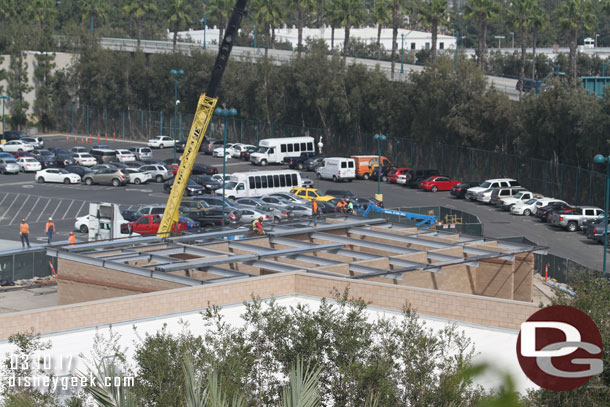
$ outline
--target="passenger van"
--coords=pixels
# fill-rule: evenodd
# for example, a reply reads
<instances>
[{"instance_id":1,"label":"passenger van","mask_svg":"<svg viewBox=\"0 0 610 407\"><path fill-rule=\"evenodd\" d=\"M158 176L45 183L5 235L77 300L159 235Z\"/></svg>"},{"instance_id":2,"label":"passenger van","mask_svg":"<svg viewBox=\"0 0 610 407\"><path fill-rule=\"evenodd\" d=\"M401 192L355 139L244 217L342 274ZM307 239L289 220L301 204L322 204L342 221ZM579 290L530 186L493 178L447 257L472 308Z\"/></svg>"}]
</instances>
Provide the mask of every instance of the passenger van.
<instances>
[{"instance_id":1,"label":"passenger van","mask_svg":"<svg viewBox=\"0 0 610 407\"><path fill-rule=\"evenodd\" d=\"M292 188L301 186L301 177L299 171L289 170L274 170L272 171L253 171L241 173L235 173L231 174L230 181L225 184L225 192L224 196L233 199L241 197L256 197L276 193L289 192ZM222 191L222 189L218 189L217 193Z\"/></svg>"},{"instance_id":2,"label":"passenger van","mask_svg":"<svg viewBox=\"0 0 610 407\"><path fill-rule=\"evenodd\" d=\"M251 164L265 166L274 163L283 163L285 157L300 157L302 152L315 152L314 137L291 137L287 138L273 138L260 140L258 149L250 155Z\"/></svg>"},{"instance_id":3,"label":"passenger van","mask_svg":"<svg viewBox=\"0 0 610 407\"><path fill-rule=\"evenodd\" d=\"M116 152L115 150L109 149L92 149L89 153L95 158L98 164L117 161Z\"/></svg>"},{"instance_id":4,"label":"passenger van","mask_svg":"<svg viewBox=\"0 0 610 407\"><path fill-rule=\"evenodd\" d=\"M371 166L378 166L379 156L377 155L354 155L349 158L353 158L355 162L356 172L356 178L368 180L370 176L371 171ZM390 160L386 156L381 156L382 166L391 166L392 164Z\"/></svg>"},{"instance_id":5,"label":"passenger van","mask_svg":"<svg viewBox=\"0 0 610 407\"><path fill-rule=\"evenodd\" d=\"M325 158L317 169L317 175L318 179L331 179L335 182L342 180L346 180L350 182L356 177L355 160L351 158L332 157L330 158Z\"/></svg>"}]
</instances>

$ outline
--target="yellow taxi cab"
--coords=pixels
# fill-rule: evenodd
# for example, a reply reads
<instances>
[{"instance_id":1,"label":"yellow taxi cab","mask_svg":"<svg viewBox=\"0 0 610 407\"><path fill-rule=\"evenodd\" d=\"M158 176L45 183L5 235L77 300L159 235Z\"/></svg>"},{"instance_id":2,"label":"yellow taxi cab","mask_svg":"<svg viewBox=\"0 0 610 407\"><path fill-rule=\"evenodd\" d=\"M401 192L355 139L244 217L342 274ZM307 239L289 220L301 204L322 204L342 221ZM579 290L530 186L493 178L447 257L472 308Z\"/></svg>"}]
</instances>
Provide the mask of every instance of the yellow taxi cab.
<instances>
[{"instance_id":1,"label":"yellow taxi cab","mask_svg":"<svg viewBox=\"0 0 610 407\"><path fill-rule=\"evenodd\" d=\"M334 196L324 195L315 188L295 187L290 190L290 193L307 200L311 201L314 199L320 201L328 201L335 198Z\"/></svg>"}]
</instances>

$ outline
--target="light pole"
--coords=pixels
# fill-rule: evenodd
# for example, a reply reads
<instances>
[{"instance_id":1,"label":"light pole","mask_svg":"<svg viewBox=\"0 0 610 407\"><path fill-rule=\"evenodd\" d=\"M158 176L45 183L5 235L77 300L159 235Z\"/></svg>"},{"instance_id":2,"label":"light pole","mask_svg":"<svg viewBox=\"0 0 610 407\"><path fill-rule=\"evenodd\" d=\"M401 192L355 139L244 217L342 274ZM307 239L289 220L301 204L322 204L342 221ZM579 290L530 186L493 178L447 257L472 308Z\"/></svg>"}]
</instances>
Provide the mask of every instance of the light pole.
<instances>
[{"instance_id":1,"label":"light pole","mask_svg":"<svg viewBox=\"0 0 610 407\"><path fill-rule=\"evenodd\" d=\"M203 27L203 49L205 52L206 48L206 40L207 22L207 14L204 14L202 21Z\"/></svg>"},{"instance_id":2,"label":"light pole","mask_svg":"<svg viewBox=\"0 0 610 407\"><path fill-rule=\"evenodd\" d=\"M401 49L401 69L400 73L403 74L404 72L404 33L401 33L402 44Z\"/></svg>"},{"instance_id":3,"label":"light pole","mask_svg":"<svg viewBox=\"0 0 610 407\"><path fill-rule=\"evenodd\" d=\"M226 171L226 147L228 131L228 116L236 116L238 113L236 109L232 108L230 109L216 108L214 113L219 116L224 117L224 131L223 154L223 167L222 190L222 226L225 226L225 189L226 181L225 183Z\"/></svg>"},{"instance_id":4,"label":"light pole","mask_svg":"<svg viewBox=\"0 0 610 407\"><path fill-rule=\"evenodd\" d=\"M386 141L387 137L384 135L379 134L375 134L374 136L374 140L377 140L378 144L378 190L376 194L381 195L380 185L381 179L381 174L382 170L381 165L381 142Z\"/></svg>"},{"instance_id":5,"label":"light pole","mask_svg":"<svg viewBox=\"0 0 610 407\"><path fill-rule=\"evenodd\" d=\"M495 39L498 39L498 48L500 51L501 47L501 40L505 38L505 36L494 36Z\"/></svg>"},{"instance_id":6,"label":"light pole","mask_svg":"<svg viewBox=\"0 0 610 407\"><path fill-rule=\"evenodd\" d=\"M510 33L512 37L512 44L511 48L514 48L514 32L510 32Z\"/></svg>"},{"instance_id":7,"label":"light pole","mask_svg":"<svg viewBox=\"0 0 610 407\"><path fill-rule=\"evenodd\" d=\"M4 110L5 100L8 100L10 96L6 95L0 95L0 99L2 99L2 133L6 132L5 131L5 119Z\"/></svg>"},{"instance_id":8,"label":"light pole","mask_svg":"<svg viewBox=\"0 0 610 407\"><path fill-rule=\"evenodd\" d=\"M173 139L174 163L178 162L177 161L176 152L176 148L177 116L177 106L179 102L178 99L178 76L184 74L184 70L176 70L172 69L170 72L171 75L174 76L175 87L174 110L174 126Z\"/></svg>"},{"instance_id":9,"label":"light pole","mask_svg":"<svg viewBox=\"0 0 610 407\"><path fill-rule=\"evenodd\" d=\"M605 192L605 205L604 228L604 245L603 268L603 277L605 280L606 272L607 243L608 241L608 212L610 188L610 157L606 157L598 153L594 158L594 162L600 164L605 164L607 167L606 181Z\"/></svg>"}]
</instances>

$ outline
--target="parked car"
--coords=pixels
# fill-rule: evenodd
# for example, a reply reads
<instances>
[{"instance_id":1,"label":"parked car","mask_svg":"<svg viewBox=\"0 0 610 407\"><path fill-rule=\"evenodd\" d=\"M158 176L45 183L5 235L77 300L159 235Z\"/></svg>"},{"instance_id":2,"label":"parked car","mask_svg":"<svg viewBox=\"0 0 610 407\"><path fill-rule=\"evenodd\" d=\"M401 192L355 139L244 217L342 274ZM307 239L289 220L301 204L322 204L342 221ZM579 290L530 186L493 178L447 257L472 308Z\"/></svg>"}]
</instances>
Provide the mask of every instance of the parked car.
<instances>
[{"instance_id":1,"label":"parked car","mask_svg":"<svg viewBox=\"0 0 610 407\"><path fill-rule=\"evenodd\" d=\"M223 140L219 140L209 139L209 140L202 142L203 150L205 154L211 155L214 150L218 147L223 145Z\"/></svg>"},{"instance_id":2,"label":"parked car","mask_svg":"<svg viewBox=\"0 0 610 407\"><path fill-rule=\"evenodd\" d=\"M200 195L205 192L205 188L194 181L190 179L188 179L186 188L185 193L189 196L196 195ZM171 178L173 179L168 180L164 183L163 188L166 193L170 193L174 182L176 178Z\"/></svg>"},{"instance_id":3,"label":"parked car","mask_svg":"<svg viewBox=\"0 0 610 407\"><path fill-rule=\"evenodd\" d=\"M136 159L141 161L147 159L152 159L153 154L151 148L147 147L132 147L128 149L135 155Z\"/></svg>"},{"instance_id":4,"label":"parked car","mask_svg":"<svg viewBox=\"0 0 610 407\"><path fill-rule=\"evenodd\" d=\"M15 174L19 173L20 169L20 168L15 159L11 158L4 157L0 158L0 173L5 174Z\"/></svg>"},{"instance_id":5,"label":"parked car","mask_svg":"<svg viewBox=\"0 0 610 407\"><path fill-rule=\"evenodd\" d=\"M590 231L596 227L603 229L604 227L605 214L600 214L598 217L589 219L585 219L580 226L580 230L586 237Z\"/></svg>"},{"instance_id":6,"label":"parked car","mask_svg":"<svg viewBox=\"0 0 610 407\"><path fill-rule=\"evenodd\" d=\"M29 151L33 151L35 147L31 144L26 143L20 140L11 140L4 144L0 144L0 151L7 152Z\"/></svg>"},{"instance_id":7,"label":"parked car","mask_svg":"<svg viewBox=\"0 0 610 407\"><path fill-rule=\"evenodd\" d=\"M506 197L501 199L501 200L498 204L503 210L510 211L510 208L517 203L524 202L533 198L539 198L543 197L526 190L520 190L514 195L510 197Z\"/></svg>"},{"instance_id":8,"label":"parked car","mask_svg":"<svg viewBox=\"0 0 610 407\"><path fill-rule=\"evenodd\" d=\"M164 182L164 181L172 178L172 173L164 165L156 164L148 164L140 167L139 170L142 172L146 172L150 173L152 179L159 183Z\"/></svg>"},{"instance_id":9,"label":"parked car","mask_svg":"<svg viewBox=\"0 0 610 407\"><path fill-rule=\"evenodd\" d=\"M66 171L79 175L82 179L84 176L93 171L88 167L81 166L75 165L71 166L68 166L64 168Z\"/></svg>"},{"instance_id":10,"label":"parked car","mask_svg":"<svg viewBox=\"0 0 610 407\"><path fill-rule=\"evenodd\" d=\"M78 165L85 166L92 166L96 164L97 162L96 158L91 155L92 154L86 153L74 153L74 159Z\"/></svg>"},{"instance_id":11,"label":"parked car","mask_svg":"<svg viewBox=\"0 0 610 407\"><path fill-rule=\"evenodd\" d=\"M328 195L341 198L345 197L346 198L350 198L354 197L354 195L351 191L347 190L343 190L329 189L330 190L326 190L325 194Z\"/></svg>"},{"instance_id":12,"label":"parked car","mask_svg":"<svg viewBox=\"0 0 610 407\"><path fill-rule=\"evenodd\" d=\"M310 158L303 162L305 171L309 171L316 172L318 168L322 165L324 158L325 157L316 157L314 158Z\"/></svg>"},{"instance_id":13,"label":"parked car","mask_svg":"<svg viewBox=\"0 0 610 407\"><path fill-rule=\"evenodd\" d=\"M369 207L367 206L372 204L382 208L384 207L383 201L380 201L373 198L363 197L353 197L349 199L356 205L361 206L363 210L365 210Z\"/></svg>"},{"instance_id":14,"label":"parked car","mask_svg":"<svg viewBox=\"0 0 610 407\"><path fill-rule=\"evenodd\" d=\"M563 201L559 203L554 203L541 207L536 210L535 216L539 218L544 223L552 221L553 211L559 211L564 209L571 208L571 206Z\"/></svg>"},{"instance_id":15,"label":"parked car","mask_svg":"<svg viewBox=\"0 0 610 407\"><path fill-rule=\"evenodd\" d=\"M172 138L165 136L158 136L148 140L148 146L152 148L157 148L162 149L168 147L173 147L174 145L174 141Z\"/></svg>"},{"instance_id":16,"label":"parked car","mask_svg":"<svg viewBox=\"0 0 610 407\"><path fill-rule=\"evenodd\" d=\"M56 152L55 154L54 165L55 167L62 168L72 165L76 165L77 163L76 161L72 155L68 153L68 154L61 152Z\"/></svg>"},{"instance_id":17,"label":"parked car","mask_svg":"<svg viewBox=\"0 0 610 407\"><path fill-rule=\"evenodd\" d=\"M212 155L214 157L223 157L224 153L227 159L228 158L232 157L232 152L233 152L232 148L233 144L231 143L227 143L225 148L222 144L213 150Z\"/></svg>"},{"instance_id":18,"label":"parked car","mask_svg":"<svg viewBox=\"0 0 610 407\"><path fill-rule=\"evenodd\" d=\"M536 208L545 206L554 203L565 202L554 198L544 197L542 198L533 198L525 202L521 202L514 205L510 210L511 214L516 215L520 215L529 216L535 212Z\"/></svg>"},{"instance_id":19,"label":"parked car","mask_svg":"<svg viewBox=\"0 0 610 407\"><path fill-rule=\"evenodd\" d=\"M37 150L34 154L34 156L41 164L43 168L51 167L54 166L55 154L52 152L48 150L40 149L42 150Z\"/></svg>"},{"instance_id":20,"label":"parked car","mask_svg":"<svg viewBox=\"0 0 610 407\"><path fill-rule=\"evenodd\" d=\"M206 189L205 193L211 193L216 191L221 188L222 188L222 184L208 175L191 175L189 178Z\"/></svg>"},{"instance_id":21,"label":"parked car","mask_svg":"<svg viewBox=\"0 0 610 407\"><path fill-rule=\"evenodd\" d=\"M222 218L223 210L222 212L222 207L212 207L201 214L203 215L196 219L200 224L202 228L207 229L212 227L219 226L223 225ZM225 225L233 225L238 224L241 220L241 212L226 206L224 213Z\"/></svg>"},{"instance_id":22,"label":"parked car","mask_svg":"<svg viewBox=\"0 0 610 407\"><path fill-rule=\"evenodd\" d=\"M408 170L410 170L410 168L404 167L397 167L399 168L395 168L387 174L387 181L390 183L397 183L398 177L402 175L405 175Z\"/></svg>"},{"instance_id":23,"label":"parked car","mask_svg":"<svg viewBox=\"0 0 610 407\"><path fill-rule=\"evenodd\" d=\"M494 189L490 188L488 189L477 192L476 199L476 201L487 204L489 203L491 199L491 195Z\"/></svg>"},{"instance_id":24,"label":"parked car","mask_svg":"<svg viewBox=\"0 0 610 407\"><path fill-rule=\"evenodd\" d=\"M248 207L248 208L240 210L241 219L239 220L244 224L248 224L261 217L263 218L263 222L268 222L274 220L273 216L268 213L263 212L258 208L252 207Z\"/></svg>"},{"instance_id":25,"label":"parked car","mask_svg":"<svg viewBox=\"0 0 610 407\"><path fill-rule=\"evenodd\" d=\"M256 148L255 146L247 144L238 143L233 146L232 155L235 158L242 158L242 153L246 151L250 148Z\"/></svg>"},{"instance_id":26,"label":"parked car","mask_svg":"<svg viewBox=\"0 0 610 407\"><path fill-rule=\"evenodd\" d=\"M517 195L520 192L526 189L520 186L516 186L514 187L509 187L495 188L492 190L491 197L489 203L494 206L502 206L502 199L507 199Z\"/></svg>"},{"instance_id":27,"label":"parked car","mask_svg":"<svg viewBox=\"0 0 610 407\"><path fill-rule=\"evenodd\" d=\"M121 171L128 176L128 182L137 185L141 184L146 183L152 179L152 175L148 172L142 171L138 169L134 168L128 168L121 170Z\"/></svg>"},{"instance_id":28,"label":"parked car","mask_svg":"<svg viewBox=\"0 0 610 407\"><path fill-rule=\"evenodd\" d=\"M28 137L25 133L20 131L8 130L3 133L2 138L3 139L7 141L7 142L15 140L19 140L24 137Z\"/></svg>"},{"instance_id":29,"label":"parked car","mask_svg":"<svg viewBox=\"0 0 610 407\"><path fill-rule=\"evenodd\" d=\"M18 152L14 152L10 154L16 159L23 158L27 158L27 157L31 158L35 158L35 156L34 152L27 151L22 151Z\"/></svg>"},{"instance_id":30,"label":"parked car","mask_svg":"<svg viewBox=\"0 0 610 407\"><path fill-rule=\"evenodd\" d=\"M98 171L89 173L84 176L83 181L86 185L101 184L109 184L115 187L121 186L127 183L128 179L121 170L114 168L106 168Z\"/></svg>"},{"instance_id":31,"label":"parked car","mask_svg":"<svg viewBox=\"0 0 610 407\"><path fill-rule=\"evenodd\" d=\"M303 170L305 167L305 162L309 159L317 158L317 153L313 152L302 152L299 157L286 157L283 159L284 163L289 165L289 168L294 169Z\"/></svg>"},{"instance_id":32,"label":"parked car","mask_svg":"<svg viewBox=\"0 0 610 407\"><path fill-rule=\"evenodd\" d=\"M450 193L453 196L458 199L464 199L468 188L476 187L480 185L480 183L475 181L470 181L468 182L462 182L459 184L451 188Z\"/></svg>"},{"instance_id":33,"label":"parked car","mask_svg":"<svg viewBox=\"0 0 610 407\"><path fill-rule=\"evenodd\" d=\"M37 171L35 175L35 180L39 183L52 182L68 184L73 183L81 183L81 178L78 174L72 173L64 169L56 168L48 168L41 170Z\"/></svg>"},{"instance_id":34,"label":"parked car","mask_svg":"<svg viewBox=\"0 0 610 407\"><path fill-rule=\"evenodd\" d=\"M440 191L450 191L452 187L460 184L461 182L450 178L445 176L433 176L421 181L419 187L427 191L435 192Z\"/></svg>"},{"instance_id":35,"label":"parked car","mask_svg":"<svg viewBox=\"0 0 610 407\"><path fill-rule=\"evenodd\" d=\"M273 193L275 194L266 195L268 196L262 198L271 197L273 197L282 199L288 202L290 202L294 204L306 204L308 201L305 199L294 194L290 193Z\"/></svg>"},{"instance_id":36,"label":"parked car","mask_svg":"<svg viewBox=\"0 0 610 407\"><path fill-rule=\"evenodd\" d=\"M390 172L395 171L396 167L392 166L382 166L381 169L381 181L383 182L387 182ZM379 173L379 166L374 166L376 167L372 167L369 175L369 179L371 180L378 181Z\"/></svg>"},{"instance_id":37,"label":"parked car","mask_svg":"<svg viewBox=\"0 0 610 407\"><path fill-rule=\"evenodd\" d=\"M117 158L116 151L111 149L94 148L90 150L90 154L96 159L97 163L105 163L116 162Z\"/></svg>"},{"instance_id":38,"label":"parked car","mask_svg":"<svg viewBox=\"0 0 610 407\"><path fill-rule=\"evenodd\" d=\"M433 176L439 176L440 172L435 169L408 169L404 174L397 177L397 183L414 188L418 186L420 181Z\"/></svg>"},{"instance_id":39,"label":"parked car","mask_svg":"<svg viewBox=\"0 0 610 407\"><path fill-rule=\"evenodd\" d=\"M310 205L291 204L293 205L290 205L286 206L286 210L290 212L295 218L298 217L304 217L311 216L312 214L312 209Z\"/></svg>"},{"instance_id":40,"label":"parked car","mask_svg":"<svg viewBox=\"0 0 610 407\"><path fill-rule=\"evenodd\" d=\"M125 149L118 149L116 150L115 151L117 160L122 163L131 162L132 162L136 161L136 157L134 153L129 150Z\"/></svg>"},{"instance_id":41,"label":"parked car","mask_svg":"<svg viewBox=\"0 0 610 407\"><path fill-rule=\"evenodd\" d=\"M122 212L121 210L121 215L125 220L129 222L136 221L143 215L140 211L136 210L123 210Z\"/></svg>"},{"instance_id":42,"label":"parked car","mask_svg":"<svg viewBox=\"0 0 610 407\"><path fill-rule=\"evenodd\" d=\"M477 200L477 194L483 191L488 190L499 187L504 187L521 186L515 179L509 178L498 178L496 179L489 179L480 184L479 186L468 188L468 189L464 198L472 200Z\"/></svg>"},{"instance_id":43,"label":"parked car","mask_svg":"<svg viewBox=\"0 0 610 407\"><path fill-rule=\"evenodd\" d=\"M255 147L247 147L247 148L242 150L240 154L240 158L244 160L249 162L250 160L250 155L257 150L257 147L253 146Z\"/></svg>"},{"instance_id":44,"label":"parked car","mask_svg":"<svg viewBox=\"0 0 610 407\"><path fill-rule=\"evenodd\" d=\"M322 201L327 201L336 197L328 195L323 195L321 192L314 188L295 187L290 190L290 193L302 198L308 201L312 201L314 199Z\"/></svg>"},{"instance_id":45,"label":"parked car","mask_svg":"<svg viewBox=\"0 0 610 407\"><path fill-rule=\"evenodd\" d=\"M313 188L314 186L314 181L310 178L304 173L301 173L301 186L304 187L309 188Z\"/></svg>"},{"instance_id":46,"label":"parked car","mask_svg":"<svg viewBox=\"0 0 610 407\"><path fill-rule=\"evenodd\" d=\"M111 149L108 145L104 144L96 144L91 147L91 150L96 149L98 149L111 150Z\"/></svg>"},{"instance_id":47,"label":"parked car","mask_svg":"<svg viewBox=\"0 0 610 407\"><path fill-rule=\"evenodd\" d=\"M218 173L218 170L214 167L210 165L206 164L196 163L193 167L191 174L196 175L213 175Z\"/></svg>"},{"instance_id":48,"label":"parked car","mask_svg":"<svg viewBox=\"0 0 610 407\"><path fill-rule=\"evenodd\" d=\"M73 154L82 153L88 153L91 151L88 148L79 146L74 146L76 147L72 147L69 151Z\"/></svg>"},{"instance_id":49,"label":"parked car","mask_svg":"<svg viewBox=\"0 0 610 407\"><path fill-rule=\"evenodd\" d=\"M604 214L604 212L601 208L589 206L579 206L576 210L570 211L562 211L554 214L551 225L564 228L571 232L577 231L586 219L595 219Z\"/></svg>"},{"instance_id":50,"label":"parked car","mask_svg":"<svg viewBox=\"0 0 610 407\"><path fill-rule=\"evenodd\" d=\"M149 235L156 234L160 226L161 222L161 215L144 215L136 221L121 225L121 229L128 229L130 226L132 231L137 233L141 235ZM188 226L185 222L178 221L172 228L172 233L188 231Z\"/></svg>"},{"instance_id":51,"label":"parked car","mask_svg":"<svg viewBox=\"0 0 610 407\"><path fill-rule=\"evenodd\" d=\"M276 221L284 220L288 218L291 214L286 205L276 206L268 203L259 199L253 198L245 197L236 199L236 203L243 206L252 207L266 215L268 219Z\"/></svg>"},{"instance_id":52,"label":"parked car","mask_svg":"<svg viewBox=\"0 0 610 407\"><path fill-rule=\"evenodd\" d=\"M17 160L17 164L19 165L20 171L25 172L34 172L38 171L42 169L42 166L40 162L34 158L30 157L23 157L18 159Z\"/></svg>"},{"instance_id":53,"label":"parked car","mask_svg":"<svg viewBox=\"0 0 610 407\"><path fill-rule=\"evenodd\" d=\"M44 140L40 137L23 137L22 136L21 141L31 144L35 147L33 148L39 149L44 147Z\"/></svg>"}]
</instances>

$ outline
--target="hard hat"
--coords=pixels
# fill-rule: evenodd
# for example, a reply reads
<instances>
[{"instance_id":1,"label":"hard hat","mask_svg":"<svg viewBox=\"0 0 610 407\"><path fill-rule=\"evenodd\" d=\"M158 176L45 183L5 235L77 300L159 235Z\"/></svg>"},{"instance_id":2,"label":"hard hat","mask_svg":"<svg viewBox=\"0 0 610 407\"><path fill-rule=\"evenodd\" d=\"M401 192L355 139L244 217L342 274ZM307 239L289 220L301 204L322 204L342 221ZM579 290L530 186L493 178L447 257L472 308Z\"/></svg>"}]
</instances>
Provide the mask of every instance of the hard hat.
<instances>
[{"instance_id":1,"label":"hard hat","mask_svg":"<svg viewBox=\"0 0 610 407\"><path fill-rule=\"evenodd\" d=\"M22 222L25 222L25 219L22 219Z\"/></svg>"},{"instance_id":2,"label":"hard hat","mask_svg":"<svg viewBox=\"0 0 610 407\"><path fill-rule=\"evenodd\" d=\"M69 235L73 235L73 232L69 232Z\"/></svg>"},{"instance_id":3,"label":"hard hat","mask_svg":"<svg viewBox=\"0 0 610 407\"><path fill-rule=\"evenodd\" d=\"M52 218L50 217L47 219L50 221L52 221Z\"/></svg>"}]
</instances>

